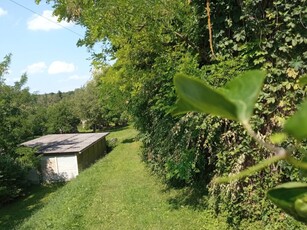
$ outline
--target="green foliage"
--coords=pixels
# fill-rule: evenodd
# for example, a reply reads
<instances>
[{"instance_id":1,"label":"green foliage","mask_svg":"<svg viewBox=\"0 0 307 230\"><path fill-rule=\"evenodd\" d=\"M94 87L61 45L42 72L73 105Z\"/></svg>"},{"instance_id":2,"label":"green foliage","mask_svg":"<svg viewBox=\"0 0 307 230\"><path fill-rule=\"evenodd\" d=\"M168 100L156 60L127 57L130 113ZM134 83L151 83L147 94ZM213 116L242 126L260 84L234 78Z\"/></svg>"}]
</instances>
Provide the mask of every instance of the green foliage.
<instances>
[{"instance_id":1,"label":"green foliage","mask_svg":"<svg viewBox=\"0 0 307 230\"><path fill-rule=\"evenodd\" d=\"M9 67L9 65L11 61L11 56L12 56L10 53L8 56L7 54L4 58L2 62L0 62L0 85L3 85L4 84L4 80L5 80L4 76L7 72Z\"/></svg>"},{"instance_id":2,"label":"green foliage","mask_svg":"<svg viewBox=\"0 0 307 230\"><path fill-rule=\"evenodd\" d=\"M27 140L32 137L40 134L40 123L36 119L37 111L34 105L34 97L30 94L28 89L23 87L27 79L25 74L21 76L21 80L16 82L13 86L6 85L3 80L10 63L10 54L4 58L4 61L0 63L0 144L0 204L10 201L23 193L27 184L27 180L26 177L29 170L38 166L36 158L32 150L18 149L18 145L22 142Z\"/></svg>"},{"instance_id":3,"label":"green foliage","mask_svg":"<svg viewBox=\"0 0 307 230\"><path fill-rule=\"evenodd\" d=\"M228 118L228 114L224 112L229 108L229 104L218 101L223 94L217 93L211 93L214 91L211 88L205 85L200 81L193 80L184 76L177 75L175 79L175 84L178 95L181 99L184 98L180 103L187 103L182 105L185 108L190 108L191 111L196 110L192 107L196 107L198 112L204 112ZM295 183L291 183L283 184L272 189L268 193L270 199L289 214L298 220L302 221L306 221L307 215L307 184L301 183ZM268 166L276 161L284 159L296 167L307 169L307 164L295 160L286 149L281 149L274 146L270 145L263 141L250 129L248 120L240 120L240 115L234 113L236 119L242 122L248 133L261 145L277 155L257 165L239 173L234 179L238 179L244 176L250 175ZM234 101L234 105L236 105L239 111L243 111L244 112L248 110L252 111L256 97L259 94L260 86L263 80L258 81L258 85L252 82L255 90L250 90L252 87L244 87L249 79L245 77L239 77L225 85L229 90L229 85L234 89L240 89L233 93L237 101ZM304 121L307 113L306 108L306 102L304 102L301 108L291 118L286 121L285 127L285 131L292 135L298 139L306 138L307 123ZM249 73L245 76L254 76L259 79L261 72ZM216 182L231 182L231 176L228 181L226 177L225 179L217 179ZM217 107L220 110L212 109L212 105ZM241 116L246 118L246 115ZM233 96L231 93L229 97ZM250 104L250 98L252 99Z\"/></svg>"},{"instance_id":4,"label":"green foliage","mask_svg":"<svg viewBox=\"0 0 307 230\"><path fill-rule=\"evenodd\" d=\"M294 182L290 182L278 186L268 191L268 196L275 204L281 208L287 213L292 216L296 219L303 222L307 223L307 184L305 183Z\"/></svg>"},{"instance_id":5,"label":"green foliage","mask_svg":"<svg viewBox=\"0 0 307 230\"><path fill-rule=\"evenodd\" d=\"M180 96L178 104L179 109L175 109L174 113L181 113L191 111L202 112L214 114L223 117L236 120L237 118L236 110L236 106L222 93L204 84L201 84L201 81L192 79L187 77L183 75L176 75L174 82L177 92Z\"/></svg>"},{"instance_id":6,"label":"green foliage","mask_svg":"<svg viewBox=\"0 0 307 230\"><path fill-rule=\"evenodd\" d=\"M224 88L219 88L218 90L206 85L199 80L189 78L183 75L176 75L174 79L176 90L180 98L178 104L179 108L175 109L173 113L180 113L190 111L203 112L208 113L233 120L238 120L243 123L248 122L253 111L255 103L263 84L265 73L260 71L251 71L245 73L241 76L227 83Z\"/></svg>"},{"instance_id":7,"label":"green foliage","mask_svg":"<svg viewBox=\"0 0 307 230\"><path fill-rule=\"evenodd\" d=\"M102 70L102 73L97 73L97 77L99 77L99 80L97 84L97 89L99 93L100 106L105 122L110 126L112 123L116 126L126 126L130 118L127 112L127 105L129 101L129 95L126 91L122 89L121 83L121 76L115 72L112 68L107 67Z\"/></svg>"},{"instance_id":8,"label":"green foliage","mask_svg":"<svg viewBox=\"0 0 307 230\"><path fill-rule=\"evenodd\" d=\"M272 143L273 144L280 144L285 141L288 137L289 136L285 133L275 133L270 136L270 140Z\"/></svg>"},{"instance_id":9,"label":"green foliage","mask_svg":"<svg viewBox=\"0 0 307 230\"><path fill-rule=\"evenodd\" d=\"M258 98L260 91L261 91L266 74L265 72L255 70L253 71L244 72L243 74L228 82L227 83L223 91L224 95L228 97L236 106L236 119L243 123L245 123L249 121L254 109L255 104Z\"/></svg>"},{"instance_id":10,"label":"green foliage","mask_svg":"<svg viewBox=\"0 0 307 230\"><path fill-rule=\"evenodd\" d=\"M307 111L307 100L305 100L300 107L296 113L286 121L284 128L286 132L294 137L299 140L306 139L307 137L307 121L306 117Z\"/></svg>"},{"instance_id":11,"label":"green foliage","mask_svg":"<svg viewBox=\"0 0 307 230\"><path fill-rule=\"evenodd\" d=\"M47 125L49 134L50 133L70 133L77 132L77 127L80 122L79 118L75 115L74 115L72 111L72 107L68 105L66 101L60 101L60 102L51 106L48 110L48 120Z\"/></svg>"},{"instance_id":12,"label":"green foliage","mask_svg":"<svg viewBox=\"0 0 307 230\"><path fill-rule=\"evenodd\" d=\"M307 75L302 76L299 80L299 83L302 87L306 85L307 83Z\"/></svg>"},{"instance_id":13,"label":"green foliage","mask_svg":"<svg viewBox=\"0 0 307 230\"><path fill-rule=\"evenodd\" d=\"M86 35L78 44L91 48L98 43L103 44L101 53L92 54L97 68L105 65L105 58L108 54L117 61L109 69L107 74L112 84L104 83L106 87L117 89L106 94L115 92L115 99L122 93L125 103L117 103L122 107L127 108L132 116L136 126L140 130L144 146L143 157L153 169L171 181L176 180L190 185L198 181L209 182L212 177L234 174L270 157L272 153L256 145L254 140L246 137L246 131L234 122L192 112L173 119L169 114L176 99L174 90L173 77L178 73L203 80L216 92L216 88L226 88L225 84L246 70L261 69L268 73L254 110L255 117L251 115L257 95L253 98L243 97L248 109L240 112L240 120L249 120L257 133L265 140L274 133L281 132L286 118L290 116L305 96L306 92L299 80L307 72L306 33L306 0L286 1L210 1L212 40L215 56L210 53L208 27L204 1L175 1L171 0L155 1L87 1L49 1L54 4L55 13L62 19L72 20L86 27ZM302 179L298 169L286 163L276 163L248 178L225 185L208 184L210 199L210 206L218 213L227 212L229 224L238 227L242 221L260 221L273 228L285 227L290 229L299 226L283 214L265 199L265 191L283 182ZM298 145L291 138L281 142L282 146ZM301 158L301 151L296 151L294 157ZM233 96L238 91L233 87ZM227 101L237 99L230 96ZM253 90L253 84L249 84L250 89Z\"/></svg>"},{"instance_id":14,"label":"green foliage","mask_svg":"<svg viewBox=\"0 0 307 230\"><path fill-rule=\"evenodd\" d=\"M127 101L124 92L120 91L119 86L117 83L117 76L113 76L112 71L109 71L108 67L104 67L102 71L97 71L93 73L93 79L87 83L84 87L77 89L65 98L65 105L72 114L80 119L83 130L91 130L94 132L108 128L112 126L126 126L129 119L126 108Z\"/></svg>"},{"instance_id":15,"label":"green foliage","mask_svg":"<svg viewBox=\"0 0 307 230\"><path fill-rule=\"evenodd\" d=\"M20 164L11 157L8 155L0 154L0 204L6 203L12 200L21 195L22 192L25 187L26 183L26 177L25 179L26 171L22 166L21 164Z\"/></svg>"},{"instance_id":16,"label":"green foliage","mask_svg":"<svg viewBox=\"0 0 307 230\"><path fill-rule=\"evenodd\" d=\"M74 94L70 100L71 101L69 105L73 111L80 119L83 125L83 128L87 129L91 129L95 132L97 128L98 129L102 128L107 124L103 118L102 104L99 95L99 89L97 85L96 81L92 80L87 85L80 89L75 90Z\"/></svg>"},{"instance_id":17,"label":"green foliage","mask_svg":"<svg viewBox=\"0 0 307 230\"><path fill-rule=\"evenodd\" d=\"M28 174L31 169L37 169L39 166L39 160L35 154L35 150L28 148L21 147L16 150L15 155L15 159L8 154L0 154L0 205L8 202L22 195L29 184L27 177Z\"/></svg>"},{"instance_id":18,"label":"green foliage","mask_svg":"<svg viewBox=\"0 0 307 230\"><path fill-rule=\"evenodd\" d=\"M40 159L37 155L36 153L36 149L34 149L27 147L19 147L16 149L16 153L17 157L16 160L20 165L22 168L28 171L32 169L38 169L40 165Z\"/></svg>"},{"instance_id":19,"label":"green foliage","mask_svg":"<svg viewBox=\"0 0 307 230\"><path fill-rule=\"evenodd\" d=\"M1 90L0 99L0 133L1 137L0 144L0 152L8 152L15 149L13 148L23 140L27 138L27 136L33 134L29 132L28 128L24 122L30 114L31 110L30 108L32 99L30 94L27 89L21 89L21 85L18 84L22 82L18 82L13 86L9 86L4 84L0 86L0 92Z\"/></svg>"}]
</instances>

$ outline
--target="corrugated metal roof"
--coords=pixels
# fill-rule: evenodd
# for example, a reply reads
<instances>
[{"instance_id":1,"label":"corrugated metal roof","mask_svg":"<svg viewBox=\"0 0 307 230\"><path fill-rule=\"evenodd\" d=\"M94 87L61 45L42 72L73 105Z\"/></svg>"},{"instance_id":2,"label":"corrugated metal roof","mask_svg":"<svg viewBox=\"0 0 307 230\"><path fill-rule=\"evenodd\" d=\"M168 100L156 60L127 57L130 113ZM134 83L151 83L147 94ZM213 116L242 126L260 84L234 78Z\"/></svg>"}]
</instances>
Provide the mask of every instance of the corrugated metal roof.
<instances>
[{"instance_id":1,"label":"corrugated metal roof","mask_svg":"<svg viewBox=\"0 0 307 230\"><path fill-rule=\"evenodd\" d=\"M22 146L33 147L37 147L39 153L49 154L62 153L76 153L80 152L108 134L108 133L77 133L73 134L52 134L40 137L30 141L25 142L21 144Z\"/></svg>"}]
</instances>

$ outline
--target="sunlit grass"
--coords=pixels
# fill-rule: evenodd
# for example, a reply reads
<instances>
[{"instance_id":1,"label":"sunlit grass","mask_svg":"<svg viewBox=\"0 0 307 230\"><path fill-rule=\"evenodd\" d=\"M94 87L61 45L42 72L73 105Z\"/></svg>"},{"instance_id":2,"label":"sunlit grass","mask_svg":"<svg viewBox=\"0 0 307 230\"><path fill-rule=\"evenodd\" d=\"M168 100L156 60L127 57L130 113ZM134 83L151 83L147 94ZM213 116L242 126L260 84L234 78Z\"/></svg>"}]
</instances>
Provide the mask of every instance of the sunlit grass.
<instances>
[{"instance_id":1,"label":"sunlit grass","mask_svg":"<svg viewBox=\"0 0 307 230\"><path fill-rule=\"evenodd\" d=\"M174 190L167 187L156 177L152 175L141 161L140 152L141 143L133 140L138 133L130 127L110 134L107 138L117 138L118 143L111 153L83 172L75 179L56 192L45 206L25 221L17 229L221 229L227 229L224 219L215 217L207 210L203 208L198 208L194 203L185 198L191 195L188 190L182 189ZM204 196L199 202L205 202Z\"/></svg>"},{"instance_id":2,"label":"sunlit grass","mask_svg":"<svg viewBox=\"0 0 307 230\"><path fill-rule=\"evenodd\" d=\"M24 220L29 217L34 213L44 206L52 198L52 194L59 188L63 186L59 184L54 185L34 186L27 192L30 194L9 204L7 204L0 208L0 229L15 229L17 225L18 225Z\"/></svg>"}]
</instances>

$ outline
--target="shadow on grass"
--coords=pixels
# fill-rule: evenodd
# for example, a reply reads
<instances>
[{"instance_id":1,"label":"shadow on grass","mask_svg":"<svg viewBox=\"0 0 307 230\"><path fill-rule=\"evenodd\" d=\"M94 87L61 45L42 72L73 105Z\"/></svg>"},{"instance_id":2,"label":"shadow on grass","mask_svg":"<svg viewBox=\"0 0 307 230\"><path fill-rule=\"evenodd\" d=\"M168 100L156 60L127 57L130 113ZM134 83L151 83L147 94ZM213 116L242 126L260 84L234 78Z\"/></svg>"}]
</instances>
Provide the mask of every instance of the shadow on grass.
<instances>
[{"instance_id":1,"label":"shadow on grass","mask_svg":"<svg viewBox=\"0 0 307 230\"><path fill-rule=\"evenodd\" d=\"M103 129L103 131L108 132L112 132L121 131L125 130L129 128L129 125L124 125L122 126L118 126L110 127Z\"/></svg>"},{"instance_id":2,"label":"shadow on grass","mask_svg":"<svg viewBox=\"0 0 307 230\"><path fill-rule=\"evenodd\" d=\"M168 201L172 209L179 209L183 207L187 207L192 209L195 210L202 210L207 209L208 203L207 205L208 196L208 192L204 185L194 185L196 186L176 188L172 187L167 188L164 192L165 192L170 189L175 189L176 191L176 195L173 195L170 199L169 197Z\"/></svg>"},{"instance_id":3,"label":"shadow on grass","mask_svg":"<svg viewBox=\"0 0 307 230\"><path fill-rule=\"evenodd\" d=\"M132 143L136 141L136 138L129 138L124 140L121 142L124 144Z\"/></svg>"},{"instance_id":4,"label":"shadow on grass","mask_svg":"<svg viewBox=\"0 0 307 230\"><path fill-rule=\"evenodd\" d=\"M125 125L111 126L100 128L102 129L96 129L95 131L92 129L88 129L78 128L78 133L93 133L108 132L112 132L121 131L129 128L129 124Z\"/></svg>"},{"instance_id":5,"label":"shadow on grass","mask_svg":"<svg viewBox=\"0 0 307 230\"><path fill-rule=\"evenodd\" d=\"M65 184L55 184L53 185L44 185L46 186L38 185L32 186L29 190L28 195L27 195L1 207L0 208L0 229L16 229L25 219L29 217L44 206L47 202L50 195Z\"/></svg>"}]
</instances>

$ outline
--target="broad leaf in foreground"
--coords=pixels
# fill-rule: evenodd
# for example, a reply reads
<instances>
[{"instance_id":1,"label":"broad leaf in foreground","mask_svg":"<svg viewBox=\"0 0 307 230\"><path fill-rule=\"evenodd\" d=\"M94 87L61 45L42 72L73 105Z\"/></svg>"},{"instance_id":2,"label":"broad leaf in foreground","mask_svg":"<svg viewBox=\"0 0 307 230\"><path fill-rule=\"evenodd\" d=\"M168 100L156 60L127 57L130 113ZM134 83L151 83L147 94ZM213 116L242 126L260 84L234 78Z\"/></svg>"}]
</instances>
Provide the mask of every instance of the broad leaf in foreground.
<instances>
[{"instance_id":1,"label":"broad leaf in foreground","mask_svg":"<svg viewBox=\"0 0 307 230\"><path fill-rule=\"evenodd\" d=\"M225 97L222 93L215 89L205 84L201 81L197 79L191 78L183 74L177 74L174 79L175 88L180 98L177 103L177 107L173 113L176 114L187 112L186 109L189 108L193 111L207 113L215 115L234 120L237 120L236 111L237 109L235 104Z\"/></svg>"},{"instance_id":2,"label":"broad leaf in foreground","mask_svg":"<svg viewBox=\"0 0 307 230\"><path fill-rule=\"evenodd\" d=\"M307 185L306 183L294 182L287 182L289 183L282 184L274 188L269 190L267 194L269 199L276 205L290 215L296 219L305 223L307 223Z\"/></svg>"},{"instance_id":3,"label":"broad leaf in foreground","mask_svg":"<svg viewBox=\"0 0 307 230\"><path fill-rule=\"evenodd\" d=\"M244 122L249 120L253 112L254 107L260 92L262 88L266 73L265 71L257 70L252 70L244 73L243 74L227 83L225 87L225 92L226 96L236 104L237 108L237 116L239 121Z\"/></svg>"},{"instance_id":4,"label":"broad leaf in foreground","mask_svg":"<svg viewBox=\"0 0 307 230\"><path fill-rule=\"evenodd\" d=\"M193 111L196 112L203 112L200 109L185 101L181 98L179 98L176 103L175 109L174 107L171 111L171 113L175 115L180 114L181 114Z\"/></svg>"},{"instance_id":5,"label":"broad leaf in foreground","mask_svg":"<svg viewBox=\"0 0 307 230\"><path fill-rule=\"evenodd\" d=\"M173 114L186 113L184 112L192 111L208 113L233 120L237 120L243 123L248 121L252 115L253 109L260 91L262 87L266 72L258 70L245 72L245 73L226 84L225 88L216 89L197 79L191 78L183 74L177 74L174 79L175 87L179 97L176 105L176 109L174 109Z\"/></svg>"},{"instance_id":6,"label":"broad leaf in foreground","mask_svg":"<svg viewBox=\"0 0 307 230\"><path fill-rule=\"evenodd\" d=\"M305 100L301 105L296 113L291 117L287 120L284 126L284 130L298 140L301 140L307 138L307 100Z\"/></svg>"},{"instance_id":7,"label":"broad leaf in foreground","mask_svg":"<svg viewBox=\"0 0 307 230\"><path fill-rule=\"evenodd\" d=\"M299 85L302 86L302 87L307 85L307 74L303 75L299 80Z\"/></svg>"}]
</instances>

